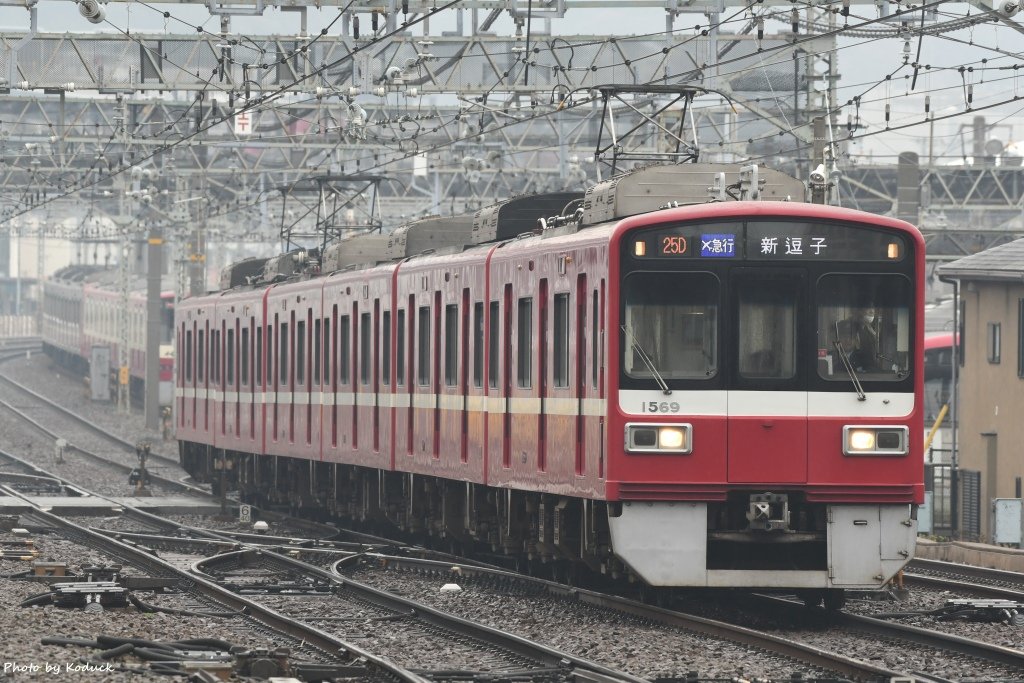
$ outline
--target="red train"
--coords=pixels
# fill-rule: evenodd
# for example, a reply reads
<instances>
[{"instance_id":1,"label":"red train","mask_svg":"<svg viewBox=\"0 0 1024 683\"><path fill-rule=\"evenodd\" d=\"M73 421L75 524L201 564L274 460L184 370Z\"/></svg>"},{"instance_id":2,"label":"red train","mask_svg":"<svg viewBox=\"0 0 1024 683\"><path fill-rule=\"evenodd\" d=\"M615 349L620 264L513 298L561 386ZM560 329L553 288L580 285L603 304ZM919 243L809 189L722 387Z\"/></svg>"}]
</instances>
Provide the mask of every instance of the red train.
<instances>
[{"instance_id":1,"label":"red train","mask_svg":"<svg viewBox=\"0 0 1024 683\"><path fill-rule=\"evenodd\" d=\"M302 272L301 253L239 265L225 274L225 291L180 301L175 316L178 357L176 427L183 464L195 475L241 491L245 499L394 524L538 560L580 562L611 574L627 571L656 586L795 588L835 603L845 588L880 588L911 558L915 548L916 506L923 500L922 429L923 240L913 225L851 210L787 201L705 201L710 186L722 197L802 197L803 184L780 174L723 165L651 167L598 184L584 196L518 198L466 217L425 219L390 234L345 239L322 256L323 275Z\"/></svg>"},{"instance_id":2,"label":"red train","mask_svg":"<svg viewBox=\"0 0 1024 683\"><path fill-rule=\"evenodd\" d=\"M109 374L112 385L119 381L121 326L120 312L122 308L118 271L100 266L72 265L62 269L43 284L43 349L50 355L84 376L88 376L93 345L108 346L110 362ZM142 398L145 378L146 291L144 282L133 281L130 285L128 304L128 365L131 394ZM170 406L173 398L173 291L161 293L162 305L160 351L160 404Z\"/></svg>"}]
</instances>

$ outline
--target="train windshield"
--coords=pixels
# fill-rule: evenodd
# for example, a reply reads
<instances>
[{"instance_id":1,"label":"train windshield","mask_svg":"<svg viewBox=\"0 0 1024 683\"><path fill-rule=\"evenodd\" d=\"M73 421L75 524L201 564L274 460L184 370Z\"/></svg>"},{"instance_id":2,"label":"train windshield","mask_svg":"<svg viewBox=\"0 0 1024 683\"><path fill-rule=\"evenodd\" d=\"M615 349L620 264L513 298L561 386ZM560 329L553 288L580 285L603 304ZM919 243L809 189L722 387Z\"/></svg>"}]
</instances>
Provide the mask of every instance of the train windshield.
<instances>
[{"instance_id":1,"label":"train windshield","mask_svg":"<svg viewBox=\"0 0 1024 683\"><path fill-rule=\"evenodd\" d=\"M818 373L823 379L847 382L851 378L844 364L847 359L859 379L877 381L899 381L907 376L911 369L910 342L912 336L910 310L913 301L911 283L905 276L894 274L843 274L825 274L817 284L817 339Z\"/></svg>"},{"instance_id":2,"label":"train windshield","mask_svg":"<svg viewBox=\"0 0 1024 683\"><path fill-rule=\"evenodd\" d=\"M639 378L692 379L713 377L718 371L717 344L719 280L711 273L655 272L636 272L625 278L623 290L625 309L624 329L628 340L624 353L625 372L629 377Z\"/></svg>"}]
</instances>

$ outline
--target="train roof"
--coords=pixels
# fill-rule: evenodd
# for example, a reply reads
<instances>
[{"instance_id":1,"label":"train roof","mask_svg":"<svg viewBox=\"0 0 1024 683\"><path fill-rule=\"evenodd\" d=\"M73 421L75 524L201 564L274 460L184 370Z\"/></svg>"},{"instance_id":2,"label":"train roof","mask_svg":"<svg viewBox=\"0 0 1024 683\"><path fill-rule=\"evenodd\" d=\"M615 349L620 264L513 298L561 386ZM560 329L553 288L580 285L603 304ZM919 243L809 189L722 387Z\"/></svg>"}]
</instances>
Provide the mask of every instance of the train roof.
<instances>
[{"instance_id":1,"label":"train roof","mask_svg":"<svg viewBox=\"0 0 1024 683\"><path fill-rule=\"evenodd\" d=\"M929 334L925 336L924 344L924 348L926 351L931 349L951 347L954 343L954 332L943 332L939 333Z\"/></svg>"},{"instance_id":2,"label":"train roof","mask_svg":"<svg viewBox=\"0 0 1024 683\"><path fill-rule=\"evenodd\" d=\"M56 271L50 278L54 282L79 286L90 285L103 290L115 291L120 289L120 274L117 268L95 265L76 264L67 266ZM146 277L133 273L129 277L129 291L133 292L144 291L147 287ZM161 296L167 296L172 290L169 279L165 276L161 278Z\"/></svg>"},{"instance_id":3,"label":"train roof","mask_svg":"<svg viewBox=\"0 0 1024 683\"><path fill-rule=\"evenodd\" d=\"M614 223L620 220L665 209L673 210L662 218L684 220L686 212L674 210L690 207L698 217L709 212L720 214L780 211L780 206L767 207L779 201L788 203L782 213L792 215L819 215L823 207L799 209L806 191L803 182L773 169L752 165L698 163L648 166L614 176L591 187L586 193L564 192L514 197L465 215L427 217L402 225L390 233L370 232L351 235L328 246L323 254L299 249L267 259L248 259L224 267L220 284L222 291L241 286L261 286L344 270L369 268L382 263L397 262L417 255L458 253L475 245L500 244L530 234L550 239ZM828 215L836 220L863 220L863 213L836 209Z\"/></svg>"}]
</instances>

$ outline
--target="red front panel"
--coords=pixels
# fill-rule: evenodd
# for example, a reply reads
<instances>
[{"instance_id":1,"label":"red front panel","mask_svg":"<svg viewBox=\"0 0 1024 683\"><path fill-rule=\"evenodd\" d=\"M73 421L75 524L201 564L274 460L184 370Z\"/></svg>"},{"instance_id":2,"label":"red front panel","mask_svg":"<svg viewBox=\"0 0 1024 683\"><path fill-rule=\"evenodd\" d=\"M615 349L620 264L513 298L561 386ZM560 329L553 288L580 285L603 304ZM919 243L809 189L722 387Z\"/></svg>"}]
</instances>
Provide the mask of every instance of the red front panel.
<instances>
[{"instance_id":1,"label":"red front panel","mask_svg":"<svg viewBox=\"0 0 1024 683\"><path fill-rule=\"evenodd\" d=\"M837 445L842 443L844 424L864 424L869 422L861 419L811 418L808 427L810 451L812 455L809 463L808 480L812 485L809 492L809 499L822 498L839 501L858 502L865 493L878 501L905 502L911 497L916 504L924 503L921 460L914 456L923 452L923 430L910 430L910 456L845 456ZM915 423L915 418L902 420L882 419L869 421L874 425Z\"/></svg>"},{"instance_id":2,"label":"red front panel","mask_svg":"<svg viewBox=\"0 0 1024 683\"><path fill-rule=\"evenodd\" d=\"M728 422L728 461L727 474L729 483L761 483L768 485L775 483L805 483L808 478L808 449L807 420L803 417L772 417L729 417Z\"/></svg>"}]
</instances>

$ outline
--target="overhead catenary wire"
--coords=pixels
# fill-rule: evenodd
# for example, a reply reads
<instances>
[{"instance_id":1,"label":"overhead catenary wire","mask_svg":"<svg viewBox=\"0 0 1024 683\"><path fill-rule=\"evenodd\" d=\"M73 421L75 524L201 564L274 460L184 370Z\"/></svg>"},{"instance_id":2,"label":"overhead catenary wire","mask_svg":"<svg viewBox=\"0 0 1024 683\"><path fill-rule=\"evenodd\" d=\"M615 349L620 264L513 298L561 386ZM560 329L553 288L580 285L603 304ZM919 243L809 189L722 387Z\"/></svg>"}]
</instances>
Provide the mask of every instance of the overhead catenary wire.
<instances>
[{"instance_id":1,"label":"overhead catenary wire","mask_svg":"<svg viewBox=\"0 0 1024 683\"><path fill-rule=\"evenodd\" d=\"M268 106L273 106L272 104L273 100L269 98L263 98L263 102L254 103L254 109L259 107ZM407 158L400 154L396 156L396 158L391 159L386 163L391 163L402 158ZM453 144L462 140L464 138L457 138L452 141ZM178 141L174 141L168 144L173 145L180 144L180 140ZM541 112L540 117L546 116L548 112ZM488 130L494 130L493 127ZM385 139L383 142L388 143ZM372 169L377 167L371 166ZM220 120L223 122L224 118ZM481 131L482 134L485 131Z\"/></svg>"}]
</instances>

